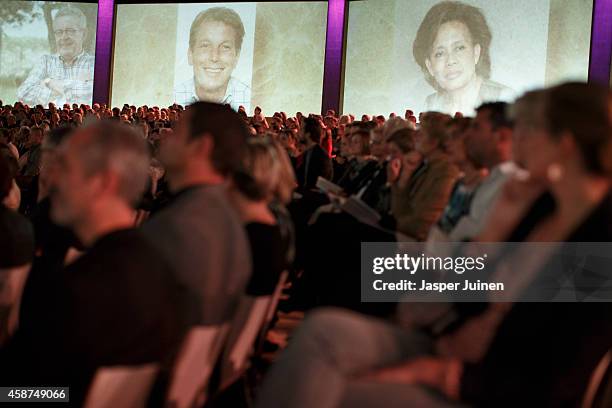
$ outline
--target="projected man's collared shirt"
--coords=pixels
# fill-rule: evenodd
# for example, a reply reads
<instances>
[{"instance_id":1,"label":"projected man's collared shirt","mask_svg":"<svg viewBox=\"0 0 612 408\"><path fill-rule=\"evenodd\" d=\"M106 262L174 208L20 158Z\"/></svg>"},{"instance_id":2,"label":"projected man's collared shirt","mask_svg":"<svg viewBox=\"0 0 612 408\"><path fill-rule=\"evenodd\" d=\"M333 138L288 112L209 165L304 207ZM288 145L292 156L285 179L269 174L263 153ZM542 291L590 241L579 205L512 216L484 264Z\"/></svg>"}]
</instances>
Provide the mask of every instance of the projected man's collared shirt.
<instances>
[{"instance_id":1,"label":"projected man's collared shirt","mask_svg":"<svg viewBox=\"0 0 612 408\"><path fill-rule=\"evenodd\" d=\"M62 56L56 55L43 55L38 65L34 67L26 79L19 88L17 92L17 98L25 103L30 105L41 104L45 105L53 101L58 107L66 103L73 104L91 104L93 96L93 78L95 57L83 52L76 57L72 65L66 64ZM58 94L43 83L46 78L63 81L63 94Z\"/></svg>"},{"instance_id":2,"label":"projected man's collared shirt","mask_svg":"<svg viewBox=\"0 0 612 408\"><path fill-rule=\"evenodd\" d=\"M250 111L251 90L249 86L235 78L231 77L228 84L224 98L220 101L212 101L224 104L229 104L236 112L241 104L248 111ZM174 102L180 105L186 106L200 100L196 94L195 83L193 78L180 84L174 89Z\"/></svg>"}]
</instances>

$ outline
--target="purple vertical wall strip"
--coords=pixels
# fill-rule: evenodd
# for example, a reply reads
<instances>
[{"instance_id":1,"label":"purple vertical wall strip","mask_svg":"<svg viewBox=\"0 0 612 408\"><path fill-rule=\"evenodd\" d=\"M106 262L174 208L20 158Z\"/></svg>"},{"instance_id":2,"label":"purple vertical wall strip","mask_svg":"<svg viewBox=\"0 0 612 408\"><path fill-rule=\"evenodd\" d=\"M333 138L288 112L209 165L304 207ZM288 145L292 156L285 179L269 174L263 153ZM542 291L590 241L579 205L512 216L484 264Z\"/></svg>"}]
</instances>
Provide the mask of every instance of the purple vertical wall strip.
<instances>
[{"instance_id":1,"label":"purple vertical wall strip","mask_svg":"<svg viewBox=\"0 0 612 408\"><path fill-rule=\"evenodd\" d=\"M326 43L323 82L322 105L322 112L324 113L329 109L333 109L337 112L340 112L343 88L343 63L346 29L346 17L348 0L328 0L328 9Z\"/></svg>"},{"instance_id":2,"label":"purple vertical wall strip","mask_svg":"<svg viewBox=\"0 0 612 408\"><path fill-rule=\"evenodd\" d=\"M114 0L99 0L98 5L98 10L96 42L94 80L93 103L109 103L112 53L114 14Z\"/></svg>"},{"instance_id":3,"label":"purple vertical wall strip","mask_svg":"<svg viewBox=\"0 0 612 408\"><path fill-rule=\"evenodd\" d=\"M595 0L593 8L593 18L591 44L589 67L589 81L605 84L609 84L612 55L612 0Z\"/></svg>"}]
</instances>

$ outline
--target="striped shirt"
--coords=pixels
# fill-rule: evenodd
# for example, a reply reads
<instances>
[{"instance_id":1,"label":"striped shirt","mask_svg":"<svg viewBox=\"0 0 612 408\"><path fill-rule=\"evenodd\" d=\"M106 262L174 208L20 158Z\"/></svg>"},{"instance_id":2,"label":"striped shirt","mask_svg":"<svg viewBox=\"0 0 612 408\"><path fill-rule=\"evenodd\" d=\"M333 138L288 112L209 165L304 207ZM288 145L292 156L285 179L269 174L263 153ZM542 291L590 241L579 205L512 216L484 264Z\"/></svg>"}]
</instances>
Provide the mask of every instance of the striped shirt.
<instances>
[{"instance_id":1,"label":"striped shirt","mask_svg":"<svg viewBox=\"0 0 612 408\"><path fill-rule=\"evenodd\" d=\"M224 98L220 101L212 101L224 104L229 104L236 112L240 105L244 106L247 112L250 111L251 90L249 86L235 78L231 77L228 83ZM186 106L191 104L200 100L196 94L194 78L191 79L180 84L174 89L174 102L181 105Z\"/></svg>"},{"instance_id":2,"label":"striped shirt","mask_svg":"<svg viewBox=\"0 0 612 408\"><path fill-rule=\"evenodd\" d=\"M76 57L72 65L66 64L60 55L43 55L38 65L33 68L27 78L17 90L17 99L29 105L41 104L46 105L50 102L54 102L58 107L66 103L73 104L91 104L93 97L94 56L83 52ZM43 82L46 78L63 81L63 93L59 94L46 86Z\"/></svg>"}]
</instances>

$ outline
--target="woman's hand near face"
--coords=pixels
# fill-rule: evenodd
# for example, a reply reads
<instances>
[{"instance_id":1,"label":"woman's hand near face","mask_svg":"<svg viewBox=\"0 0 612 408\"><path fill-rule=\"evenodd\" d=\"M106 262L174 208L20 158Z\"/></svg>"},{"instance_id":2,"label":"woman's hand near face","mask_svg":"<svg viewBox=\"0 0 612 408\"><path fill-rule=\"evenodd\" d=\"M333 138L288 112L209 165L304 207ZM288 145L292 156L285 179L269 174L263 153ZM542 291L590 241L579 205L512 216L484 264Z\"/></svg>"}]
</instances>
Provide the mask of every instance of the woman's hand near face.
<instances>
[{"instance_id":1,"label":"woman's hand near face","mask_svg":"<svg viewBox=\"0 0 612 408\"><path fill-rule=\"evenodd\" d=\"M419 166L421 164L422 158L421 154L415 151L412 151L402 156L402 168L401 173L399 179L399 186L403 188L407 185L414 172Z\"/></svg>"}]
</instances>

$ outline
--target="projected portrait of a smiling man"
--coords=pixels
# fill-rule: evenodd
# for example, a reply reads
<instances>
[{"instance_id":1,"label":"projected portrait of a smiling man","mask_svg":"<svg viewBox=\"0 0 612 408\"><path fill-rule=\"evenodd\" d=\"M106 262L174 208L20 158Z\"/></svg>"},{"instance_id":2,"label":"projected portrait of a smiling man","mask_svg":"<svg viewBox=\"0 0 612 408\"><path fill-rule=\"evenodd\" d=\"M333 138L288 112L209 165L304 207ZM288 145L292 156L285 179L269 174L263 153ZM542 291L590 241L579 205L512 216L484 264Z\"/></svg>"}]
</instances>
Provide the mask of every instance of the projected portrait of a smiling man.
<instances>
[{"instance_id":1,"label":"projected portrait of a smiling man","mask_svg":"<svg viewBox=\"0 0 612 408\"><path fill-rule=\"evenodd\" d=\"M188 64L193 67L193 77L175 87L174 94L175 102L185 106L197 101L209 101L230 105L236 111L241 104L248 110L250 106L251 92L250 87L232 75L240 58L242 45L245 34L245 29L241 18L237 12L231 9L223 7L216 7L200 12L192 22L189 35Z\"/></svg>"}]
</instances>

